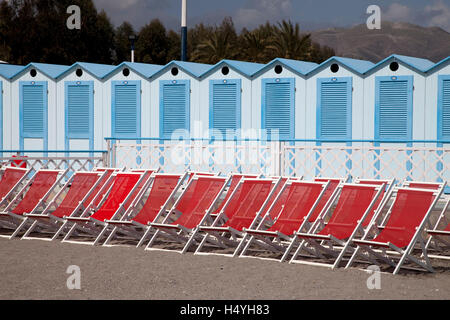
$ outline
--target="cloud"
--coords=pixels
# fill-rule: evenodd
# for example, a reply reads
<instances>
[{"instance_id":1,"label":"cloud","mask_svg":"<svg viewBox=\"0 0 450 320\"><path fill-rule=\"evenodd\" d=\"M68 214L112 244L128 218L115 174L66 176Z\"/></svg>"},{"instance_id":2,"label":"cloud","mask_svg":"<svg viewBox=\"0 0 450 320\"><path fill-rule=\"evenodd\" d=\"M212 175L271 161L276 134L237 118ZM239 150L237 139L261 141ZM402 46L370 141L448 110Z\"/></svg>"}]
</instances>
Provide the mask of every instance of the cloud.
<instances>
[{"instance_id":1,"label":"cloud","mask_svg":"<svg viewBox=\"0 0 450 320\"><path fill-rule=\"evenodd\" d=\"M408 7L404 5L402 5L398 3L394 3L389 6L389 8L383 13L382 17L384 21L385 20L393 22L401 22L410 21L413 17L413 11Z\"/></svg>"},{"instance_id":2,"label":"cloud","mask_svg":"<svg viewBox=\"0 0 450 320\"><path fill-rule=\"evenodd\" d=\"M166 14L171 11L174 0L97 0L93 0L98 10L104 9L108 14L115 25L120 25L122 22L127 21L138 28L148 23L153 19L158 18L167 25L172 25L174 18Z\"/></svg>"},{"instance_id":3,"label":"cloud","mask_svg":"<svg viewBox=\"0 0 450 320\"><path fill-rule=\"evenodd\" d=\"M393 22L408 22L429 27L440 27L450 33L450 5L448 5L442 0L434 0L423 8L421 9L413 9L405 5L397 3L392 3L387 10L383 12L382 19Z\"/></svg>"},{"instance_id":4,"label":"cloud","mask_svg":"<svg viewBox=\"0 0 450 320\"><path fill-rule=\"evenodd\" d=\"M236 13L234 18L235 22L238 27L246 27L250 28L255 27L268 21L278 21L283 19L287 19L291 16L292 12L292 0L248 0L243 8L239 9Z\"/></svg>"},{"instance_id":5,"label":"cloud","mask_svg":"<svg viewBox=\"0 0 450 320\"><path fill-rule=\"evenodd\" d=\"M445 30L450 32L450 6L444 3L443 0L439 0L432 4L426 6L424 11L428 18L428 26L435 26L443 28Z\"/></svg>"}]
</instances>

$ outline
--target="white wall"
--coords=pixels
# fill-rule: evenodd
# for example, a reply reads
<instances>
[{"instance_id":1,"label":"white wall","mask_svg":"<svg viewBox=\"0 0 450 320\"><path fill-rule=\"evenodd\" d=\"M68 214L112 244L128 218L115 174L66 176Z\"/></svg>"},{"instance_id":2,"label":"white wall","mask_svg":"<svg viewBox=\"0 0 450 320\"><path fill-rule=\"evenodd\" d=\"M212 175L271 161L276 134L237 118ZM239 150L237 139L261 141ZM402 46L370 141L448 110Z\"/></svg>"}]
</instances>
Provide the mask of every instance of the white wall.
<instances>
[{"instance_id":1,"label":"white wall","mask_svg":"<svg viewBox=\"0 0 450 320\"><path fill-rule=\"evenodd\" d=\"M11 150L11 144L12 136L11 132L12 128L11 115L12 114L11 107L11 84L9 80L0 76L0 82L2 83L3 93L0 97L2 98L3 114L3 122L2 126L3 134L3 150Z\"/></svg>"}]
</instances>

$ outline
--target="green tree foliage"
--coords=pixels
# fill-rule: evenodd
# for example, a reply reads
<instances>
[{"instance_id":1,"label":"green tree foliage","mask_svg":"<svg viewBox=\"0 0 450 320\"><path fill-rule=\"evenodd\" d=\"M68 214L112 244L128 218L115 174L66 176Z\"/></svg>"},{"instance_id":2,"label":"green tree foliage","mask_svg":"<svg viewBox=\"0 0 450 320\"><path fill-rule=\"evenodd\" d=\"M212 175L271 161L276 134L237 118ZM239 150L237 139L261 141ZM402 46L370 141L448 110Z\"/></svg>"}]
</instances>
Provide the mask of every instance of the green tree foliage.
<instances>
[{"instance_id":1,"label":"green tree foliage","mask_svg":"<svg viewBox=\"0 0 450 320\"><path fill-rule=\"evenodd\" d=\"M24 64L31 62L43 62L59 64L70 64L76 61L95 61L101 63L112 63L112 46L114 35L114 29L105 12L98 12L91 0L10 0L9 2L3 1L0 7L0 30L1 38L0 43L5 44L9 48L0 50L0 54L7 52L8 56L0 56L11 63ZM68 17L67 8L71 5L78 5L81 9L81 30L69 30L65 25Z\"/></svg>"},{"instance_id":2,"label":"green tree foliage","mask_svg":"<svg viewBox=\"0 0 450 320\"><path fill-rule=\"evenodd\" d=\"M42 62L68 65L78 61L112 64L117 64L130 59L130 43L129 36L136 33L130 22L125 22L115 29L104 11L98 12L92 0L0 0L0 59L11 63L24 65L30 62ZM323 47L312 41L309 34L302 33L298 25L288 21L282 21L274 25L267 22L252 30L244 29L238 34L231 18L227 16L221 24L213 26L200 24L188 30L188 55L189 61L214 64L223 59L230 59L266 63L277 57L317 62L322 62L335 54L330 47ZM166 29L159 20L155 18L137 32L136 50L136 61L163 65L171 61L180 59L180 32ZM78 5L81 9L81 30L70 30L65 26L69 15L66 9L71 5Z\"/></svg>"},{"instance_id":3,"label":"green tree foliage","mask_svg":"<svg viewBox=\"0 0 450 320\"><path fill-rule=\"evenodd\" d=\"M114 38L114 43L115 53L113 61L118 64L124 61L130 61L131 57L130 46L130 41L129 37L136 34L134 28L129 22L125 22L119 26L116 30Z\"/></svg>"}]
</instances>

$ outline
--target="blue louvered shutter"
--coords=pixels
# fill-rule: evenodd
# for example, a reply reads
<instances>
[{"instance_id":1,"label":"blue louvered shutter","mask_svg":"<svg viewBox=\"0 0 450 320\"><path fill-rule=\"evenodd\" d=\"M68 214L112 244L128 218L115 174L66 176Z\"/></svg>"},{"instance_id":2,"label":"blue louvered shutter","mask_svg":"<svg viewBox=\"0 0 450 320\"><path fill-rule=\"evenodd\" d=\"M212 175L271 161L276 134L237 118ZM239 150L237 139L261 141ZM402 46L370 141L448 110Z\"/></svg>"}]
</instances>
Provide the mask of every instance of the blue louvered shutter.
<instances>
[{"instance_id":1,"label":"blue louvered shutter","mask_svg":"<svg viewBox=\"0 0 450 320\"><path fill-rule=\"evenodd\" d=\"M241 84L240 80L212 80L210 83L210 128L212 129L219 130L224 137L227 131L231 130L235 131L240 129L241 123L240 119L241 117Z\"/></svg>"},{"instance_id":2,"label":"blue louvered shutter","mask_svg":"<svg viewBox=\"0 0 450 320\"><path fill-rule=\"evenodd\" d=\"M450 140L450 77L446 77L445 79L443 78L440 84L441 88L440 89L440 123L441 121L440 137L438 138L445 140Z\"/></svg>"},{"instance_id":3,"label":"blue louvered shutter","mask_svg":"<svg viewBox=\"0 0 450 320\"><path fill-rule=\"evenodd\" d=\"M114 137L131 138L137 138L141 136L140 120L141 109L140 90L140 81L122 81L120 82L113 82L113 133Z\"/></svg>"},{"instance_id":4,"label":"blue louvered shutter","mask_svg":"<svg viewBox=\"0 0 450 320\"><path fill-rule=\"evenodd\" d=\"M22 83L21 88L21 105L22 127L21 133L23 138L45 138L46 133L47 115L47 88L46 84L34 82L35 83Z\"/></svg>"},{"instance_id":5,"label":"blue louvered shutter","mask_svg":"<svg viewBox=\"0 0 450 320\"><path fill-rule=\"evenodd\" d=\"M160 124L160 134L162 138L170 139L174 131L181 129L189 130L190 126L190 114L189 110L190 104L189 100L190 92L190 82L187 80L181 80L179 81L161 81L160 104L161 117Z\"/></svg>"},{"instance_id":6,"label":"blue louvered shutter","mask_svg":"<svg viewBox=\"0 0 450 320\"><path fill-rule=\"evenodd\" d=\"M410 140L412 137L412 80L407 77L393 77L395 79L382 77L377 83L377 118L376 120L378 129L377 138L383 140Z\"/></svg>"},{"instance_id":7,"label":"blue louvered shutter","mask_svg":"<svg viewBox=\"0 0 450 320\"><path fill-rule=\"evenodd\" d=\"M333 139L340 140L351 139L352 135L352 125L351 121L352 113L352 78L332 78L330 79L318 79L318 95L317 134L319 139Z\"/></svg>"},{"instance_id":8,"label":"blue louvered shutter","mask_svg":"<svg viewBox=\"0 0 450 320\"><path fill-rule=\"evenodd\" d=\"M92 84L90 83L85 82L81 83L66 83L66 116L67 134L68 138L90 138L92 134L92 130L91 126L93 114L92 105L93 93Z\"/></svg>"},{"instance_id":9,"label":"blue louvered shutter","mask_svg":"<svg viewBox=\"0 0 450 320\"><path fill-rule=\"evenodd\" d=\"M292 78L285 78L283 79L263 79L262 129L266 129L269 135L278 130L280 139L294 139L294 106L295 84L295 80Z\"/></svg>"}]
</instances>

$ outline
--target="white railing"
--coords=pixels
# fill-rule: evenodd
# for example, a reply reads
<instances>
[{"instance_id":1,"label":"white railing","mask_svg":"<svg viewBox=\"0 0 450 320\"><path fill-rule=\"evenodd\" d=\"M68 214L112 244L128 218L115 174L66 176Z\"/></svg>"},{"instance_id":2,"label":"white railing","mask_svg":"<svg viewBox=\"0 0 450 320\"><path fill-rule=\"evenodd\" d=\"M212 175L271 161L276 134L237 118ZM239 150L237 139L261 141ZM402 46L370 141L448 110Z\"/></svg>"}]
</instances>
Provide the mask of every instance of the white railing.
<instances>
[{"instance_id":1,"label":"white railing","mask_svg":"<svg viewBox=\"0 0 450 320\"><path fill-rule=\"evenodd\" d=\"M107 151L78 151L74 152L60 151L7 151L3 151L0 157L0 166L6 166L25 167L34 171L41 169L64 170L69 169L69 172L80 171L89 171L96 167L106 167L110 166L109 159Z\"/></svg>"},{"instance_id":2,"label":"white railing","mask_svg":"<svg viewBox=\"0 0 450 320\"><path fill-rule=\"evenodd\" d=\"M141 143L118 140L111 144L112 164L117 167L138 168L149 168L160 167L162 172L181 172L190 170L229 173L236 172L262 174L266 176L272 175L301 176L308 178L319 176L329 176L371 178L395 178L399 181L409 180L432 181L450 181L450 147L437 147L425 142L418 143L381 145L370 142L365 142L339 143L318 145L311 141L272 142L254 141L228 141L212 142L205 140L167 141L141 140Z\"/></svg>"}]
</instances>

